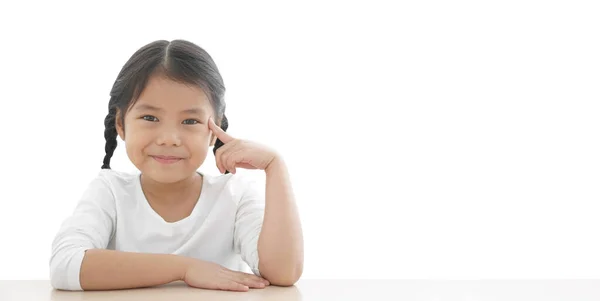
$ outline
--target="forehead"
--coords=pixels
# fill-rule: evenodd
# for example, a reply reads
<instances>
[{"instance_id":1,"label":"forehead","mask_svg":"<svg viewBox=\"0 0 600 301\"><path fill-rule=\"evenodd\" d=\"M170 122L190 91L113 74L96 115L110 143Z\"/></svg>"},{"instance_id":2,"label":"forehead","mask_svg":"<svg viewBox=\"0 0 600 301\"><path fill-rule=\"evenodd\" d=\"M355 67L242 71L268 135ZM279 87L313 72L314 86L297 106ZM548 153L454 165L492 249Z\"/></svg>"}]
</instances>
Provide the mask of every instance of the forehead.
<instances>
[{"instance_id":1,"label":"forehead","mask_svg":"<svg viewBox=\"0 0 600 301\"><path fill-rule=\"evenodd\" d=\"M192 108L200 108L207 112L212 111L209 99L206 93L199 87L194 86L181 83L171 80L163 76L153 76L148 81L145 88L131 110L141 106L148 105L159 108L165 111L183 111Z\"/></svg>"}]
</instances>

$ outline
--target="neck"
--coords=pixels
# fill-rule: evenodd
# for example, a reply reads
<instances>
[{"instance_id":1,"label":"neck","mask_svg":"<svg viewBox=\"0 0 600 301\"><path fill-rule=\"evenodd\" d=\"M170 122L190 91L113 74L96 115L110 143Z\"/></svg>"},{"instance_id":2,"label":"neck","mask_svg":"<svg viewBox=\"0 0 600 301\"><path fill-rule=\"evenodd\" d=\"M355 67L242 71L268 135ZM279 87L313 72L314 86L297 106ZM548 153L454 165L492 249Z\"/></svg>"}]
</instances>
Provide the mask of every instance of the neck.
<instances>
[{"instance_id":1,"label":"neck","mask_svg":"<svg viewBox=\"0 0 600 301\"><path fill-rule=\"evenodd\" d=\"M182 199L183 196L189 196L193 191L197 190L197 183L202 180L202 176L195 172L193 175L177 182L171 183L163 183L155 181L147 176L141 175L141 183L144 194L155 200L161 200L161 202L175 202Z\"/></svg>"}]
</instances>

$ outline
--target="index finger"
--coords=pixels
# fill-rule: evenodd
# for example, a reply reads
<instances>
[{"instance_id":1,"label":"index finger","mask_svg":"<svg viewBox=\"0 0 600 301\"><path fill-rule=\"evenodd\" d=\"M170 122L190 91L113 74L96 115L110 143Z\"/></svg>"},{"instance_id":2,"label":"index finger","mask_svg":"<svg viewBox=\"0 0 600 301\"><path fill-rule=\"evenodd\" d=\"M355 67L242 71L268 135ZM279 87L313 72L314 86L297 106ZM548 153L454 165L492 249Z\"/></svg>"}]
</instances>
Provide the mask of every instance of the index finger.
<instances>
[{"instance_id":1,"label":"index finger","mask_svg":"<svg viewBox=\"0 0 600 301\"><path fill-rule=\"evenodd\" d=\"M227 143L233 140L235 139L232 137L224 131L217 125L216 125L213 120L210 116L208 123L210 129L223 143Z\"/></svg>"}]
</instances>

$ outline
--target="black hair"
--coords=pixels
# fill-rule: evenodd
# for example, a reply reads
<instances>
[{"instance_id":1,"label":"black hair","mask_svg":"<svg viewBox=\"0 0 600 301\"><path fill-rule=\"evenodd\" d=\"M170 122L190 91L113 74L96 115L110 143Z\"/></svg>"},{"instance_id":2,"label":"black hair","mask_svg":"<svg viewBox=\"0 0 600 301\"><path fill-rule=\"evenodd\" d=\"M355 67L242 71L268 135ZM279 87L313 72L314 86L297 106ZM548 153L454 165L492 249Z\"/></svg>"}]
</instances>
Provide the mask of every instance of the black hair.
<instances>
[{"instance_id":1,"label":"black hair","mask_svg":"<svg viewBox=\"0 0 600 301\"><path fill-rule=\"evenodd\" d=\"M194 43L184 40L175 40L171 41L159 40L150 43L137 50L124 65L117 77L110 92L110 100L108 106L108 113L104 121L105 128L104 135L106 141L105 148L106 154L103 161L102 169L110 169L110 160L117 146L117 133L115 121L119 118L124 127L124 118L126 111L134 105L151 77L157 75L165 76L170 79L178 82L196 86L202 89L207 94L216 116L215 121L221 123L220 127L226 132L228 125L228 121L224 114L226 105L224 100L225 88L221 75L211 56L203 49ZM216 150L224 144L218 138L213 149L213 154L216 154Z\"/></svg>"}]
</instances>

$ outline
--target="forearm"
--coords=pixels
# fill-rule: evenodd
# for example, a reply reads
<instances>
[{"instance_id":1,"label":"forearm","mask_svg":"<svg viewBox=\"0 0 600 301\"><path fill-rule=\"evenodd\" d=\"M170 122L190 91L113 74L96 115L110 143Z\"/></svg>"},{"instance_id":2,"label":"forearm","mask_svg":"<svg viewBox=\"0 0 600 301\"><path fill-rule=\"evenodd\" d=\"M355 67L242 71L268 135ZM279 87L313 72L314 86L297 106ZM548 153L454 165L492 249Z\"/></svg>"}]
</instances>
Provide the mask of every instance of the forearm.
<instances>
[{"instance_id":1,"label":"forearm","mask_svg":"<svg viewBox=\"0 0 600 301\"><path fill-rule=\"evenodd\" d=\"M283 160L276 159L266 170L266 195L265 214L262 228L258 243L259 267L261 275L275 285L292 285L300 278L303 268L303 237L300 220L287 169Z\"/></svg>"},{"instance_id":2,"label":"forearm","mask_svg":"<svg viewBox=\"0 0 600 301\"><path fill-rule=\"evenodd\" d=\"M124 252L110 250L96 249L90 249L85 253L80 272L80 282L83 290L108 290L147 287L164 284L183 279L186 265L188 259L181 256L166 254L155 254Z\"/></svg>"}]
</instances>

